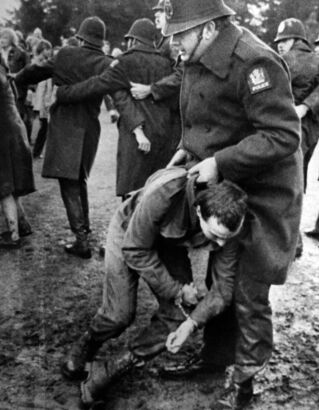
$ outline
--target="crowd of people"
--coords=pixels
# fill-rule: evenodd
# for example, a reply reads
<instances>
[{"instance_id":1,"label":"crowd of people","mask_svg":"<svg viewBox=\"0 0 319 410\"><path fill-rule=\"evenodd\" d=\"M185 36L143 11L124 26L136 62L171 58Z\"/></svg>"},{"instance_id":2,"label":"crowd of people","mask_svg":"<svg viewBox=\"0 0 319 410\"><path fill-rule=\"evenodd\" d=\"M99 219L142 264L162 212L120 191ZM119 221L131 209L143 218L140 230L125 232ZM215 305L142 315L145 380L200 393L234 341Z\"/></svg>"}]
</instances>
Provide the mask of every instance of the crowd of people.
<instances>
[{"instance_id":1,"label":"crowd of people","mask_svg":"<svg viewBox=\"0 0 319 410\"><path fill-rule=\"evenodd\" d=\"M284 284L290 264L303 253L300 227L303 195L307 186L307 169L319 137L319 36L314 45L309 43L303 23L292 17L281 22L275 40L279 55L249 31L233 22L234 11L221 0L160 0L154 8L155 24L148 18L136 19L125 36L127 51L115 50L111 54L104 22L96 16L85 18L75 36L65 41L63 47L53 48L38 28L23 44L23 37L8 28L0 32L1 55L0 74L0 200L8 228L0 237L0 248L17 248L21 246L21 237L33 233L19 198L34 191L31 148L33 144L33 159L41 157L45 145L42 177L58 179L62 199L75 241L65 246L66 253L85 259L91 258L89 204L87 183L98 147L100 132L99 113L103 100L119 130L115 194L123 199L109 224L105 252L105 276L101 306L84 334L74 343L61 368L64 377L81 380L81 399L84 405L91 406L102 397L109 383L130 369L143 364L165 350L175 354L196 329L204 327L202 351L194 359L163 370L163 375L187 375L204 367L220 372L234 364L232 382L214 404L214 409L245 409L253 399L253 383L255 375L268 364L273 349L272 318L269 296L271 284ZM137 289L140 276L147 283L160 305L148 326L142 329L127 349L101 363L94 360L97 352L106 341L120 335L134 320L137 302ZM209 251L206 281L208 291L203 298L199 298L188 253L189 248L200 248ZM314 229L305 234L319 241L319 214Z\"/></svg>"}]
</instances>

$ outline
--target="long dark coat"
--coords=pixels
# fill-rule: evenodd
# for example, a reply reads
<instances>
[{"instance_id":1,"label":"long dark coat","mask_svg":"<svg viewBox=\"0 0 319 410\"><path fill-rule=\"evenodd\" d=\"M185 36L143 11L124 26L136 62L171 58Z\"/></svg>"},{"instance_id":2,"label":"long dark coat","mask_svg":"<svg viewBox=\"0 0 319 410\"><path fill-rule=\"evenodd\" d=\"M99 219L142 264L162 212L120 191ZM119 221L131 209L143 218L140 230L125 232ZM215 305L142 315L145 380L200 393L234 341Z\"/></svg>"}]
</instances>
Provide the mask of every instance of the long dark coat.
<instances>
[{"instance_id":1,"label":"long dark coat","mask_svg":"<svg viewBox=\"0 0 319 410\"><path fill-rule=\"evenodd\" d=\"M5 67L0 64L0 199L12 194L16 196L21 196L35 191L32 167L32 159L30 149L27 140L26 129L18 112L13 91L7 77L7 72Z\"/></svg>"},{"instance_id":2,"label":"long dark coat","mask_svg":"<svg viewBox=\"0 0 319 410\"><path fill-rule=\"evenodd\" d=\"M67 105L54 104L51 108L51 117L42 174L45 177L79 180L81 170L88 177L96 155L100 134L100 125L98 117L103 96L100 95L85 102ZM42 66L31 65L16 76L16 83L35 83L51 77L55 85L72 84L85 80L95 74L102 73L114 59L104 55L102 50L87 46L81 47L68 47L62 48L54 59Z\"/></svg>"},{"instance_id":3,"label":"long dark coat","mask_svg":"<svg viewBox=\"0 0 319 410\"><path fill-rule=\"evenodd\" d=\"M117 182L116 191L117 195L123 195L144 185L145 181L152 173L166 165L172 156L180 139L180 126L179 117L176 111L176 100L167 100L157 103L150 97L142 101L135 101L135 109L126 103L129 97L130 81L147 84L153 83L172 72L171 62L168 58L161 56L159 52L152 47L139 45L129 50L120 57L111 70L107 70L100 76L79 84L69 87L60 88L57 93L58 101L66 103L73 103L85 98L90 98L108 93L113 93L114 101L120 113L119 128L119 137L117 159ZM138 114L142 114L143 120L139 122L144 124L144 131L151 144L151 153L145 154L138 150L138 145L132 133L137 124Z\"/></svg>"},{"instance_id":4,"label":"long dark coat","mask_svg":"<svg viewBox=\"0 0 319 410\"><path fill-rule=\"evenodd\" d=\"M305 117L302 118L302 150L304 155L305 179L307 175L307 169L310 159L319 137L319 55L313 52L309 46L300 40L295 43L290 51L284 54L283 57L289 68L291 75L291 82L294 99L296 105L304 104L310 107Z\"/></svg>"},{"instance_id":5,"label":"long dark coat","mask_svg":"<svg viewBox=\"0 0 319 410\"><path fill-rule=\"evenodd\" d=\"M222 31L207 51L198 64L185 65L184 76L181 92L181 106L183 130L182 139L182 147L198 160L214 156L221 176L239 184L249 195L249 211L242 239L242 250L239 269L254 280L269 283L280 284L285 281L288 269L294 257L302 206L302 166L300 146L300 123L296 115L286 67L280 57L248 31L232 24ZM153 95L157 98L177 88L178 82L175 77L168 84L153 86Z\"/></svg>"}]
</instances>

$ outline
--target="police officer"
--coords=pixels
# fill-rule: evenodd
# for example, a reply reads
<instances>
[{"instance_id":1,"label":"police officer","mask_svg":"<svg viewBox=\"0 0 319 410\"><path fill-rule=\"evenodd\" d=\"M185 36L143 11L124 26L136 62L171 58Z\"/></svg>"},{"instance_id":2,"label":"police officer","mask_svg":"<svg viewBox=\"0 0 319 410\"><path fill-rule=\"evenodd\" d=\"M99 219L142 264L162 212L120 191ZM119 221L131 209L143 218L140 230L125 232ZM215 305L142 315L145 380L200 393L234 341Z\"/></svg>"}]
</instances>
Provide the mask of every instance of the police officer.
<instances>
[{"instance_id":1,"label":"police officer","mask_svg":"<svg viewBox=\"0 0 319 410\"><path fill-rule=\"evenodd\" d=\"M185 64L183 76L179 84L176 78L164 79L151 87L153 98L158 99L180 90L181 111L183 128L181 145L169 165L191 160L199 162L189 170L190 175L198 174L198 181L229 179L237 183L249 194L249 213L241 240L242 250L239 261L234 301L237 323L235 356L228 359L235 364L232 385L213 406L214 410L223 408L242 409L250 402L253 392L253 377L269 360L272 350L272 320L268 297L270 285L284 283L290 264L294 257L298 234L302 202L302 174L299 120L294 106L287 67L278 55L247 30L232 23L231 16L235 13L221 0L174 0L166 3L168 23L163 35L173 36L173 40L179 43L181 57ZM205 330L205 345L203 353L213 363L220 364L226 346L235 336L234 332L226 332L227 319L223 315L217 320L212 320ZM139 95L137 86L132 88L133 95ZM282 219L284 213L288 218Z\"/></svg>"},{"instance_id":2,"label":"police officer","mask_svg":"<svg viewBox=\"0 0 319 410\"><path fill-rule=\"evenodd\" d=\"M166 25L165 1L166 0L159 0L157 4L153 7L154 15L154 20L156 29L160 31L160 36L159 40L156 45L157 49L161 52L161 54L171 59L175 62L178 56L178 51L174 44L172 43L170 38L162 36L162 33Z\"/></svg>"},{"instance_id":3,"label":"police officer","mask_svg":"<svg viewBox=\"0 0 319 410\"><path fill-rule=\"evenodd\" d=\"M308 166L319 137L319 55L313 52L307 39L305 29L303 24L299 19L291 18L283 21L279 24L277 34L275 40L279 52L287 63L291 74L291 81L297 114L301 120L302 130L302 139L301 144L304 160L303 168L304 174L304 186L306 191L307 183L307 176ZM314 229L305 234L315 239L319 239L319 221L317 221ZM299 238L296 256L301 255L302 249L301 235Z\"/></svg>"},{"instance_id":4,"label":"police officer","mask_svg":"<svg viewBox=\"0 0 319 410\"><path fill-rule=\"evenodd\" d=\"M99 115L103 95L91 99L89 103L70 104L66 107L55 104L51 109L51 116L46 150L44 160L42 175L49 178L58 178L62 197L66 210L71 229L77 239L65 246L65 251L69 254L86 259L91 258L91 250L89 243L90 222L89 215L89 205L87 187L87 180L93 165L99 142L100 131ZM114 61L112 57L105 56L102 50L106 33L105 23L95 15L83 20L76 36L81 42L81 47L63 47L56 56L40 66L32 65L19 72L14 80L19 83L36 83L52 77L54 85L68 84L87 79L92 75L101 73ZM140 125L144 118L140 118L137 111L134 111L135 115L130 124L133 130ZM130 105L127 98L125 105L126 109ZM137 105L130 99L133 106Z\"/></svg>"},{"instance_id":5,"label":"police officer","mask_svg":"<svg viewBox=\"0 0 319 410\"><path fill-rule=\"evenodd\" d=\"M297 113L302 122L302 140L301 144L304 158L304 178L305 190L307 185L307 168L319 137L319 56L314 53L311 48L306 36L306 32L303 23L299 20L294 18L290 18L283 21L279 24L277 34L274 41L277 45L279 53L287 63L290 70L292 89Z\"/></svg>"}]
</instances>

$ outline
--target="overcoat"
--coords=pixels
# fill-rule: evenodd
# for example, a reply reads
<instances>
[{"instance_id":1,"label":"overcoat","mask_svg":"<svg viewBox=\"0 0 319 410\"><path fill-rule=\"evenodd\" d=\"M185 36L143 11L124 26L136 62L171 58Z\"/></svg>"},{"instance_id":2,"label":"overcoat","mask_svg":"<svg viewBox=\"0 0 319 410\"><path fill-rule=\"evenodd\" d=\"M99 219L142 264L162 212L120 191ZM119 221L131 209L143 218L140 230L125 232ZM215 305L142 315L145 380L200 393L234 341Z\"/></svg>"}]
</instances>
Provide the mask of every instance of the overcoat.
<instances>
[{"instance_id":1,"label":"overcoat","mask_svg":"<svg viewBox=\"0 0 319 410\"><path fill-rule=\"evenodd\" d=\"M251 33L247 30L231 24L221 32L197 64L185 64L181 93L182 141L181 146L198 161L214 156L221 177L231 180L240 185L249 195L249 212L241 241L242 249L239 269L257 281L268 283L280 284L285 281L289 266L294 257L302 206L302 166L300 146L300 123L295 111L287 69L281 58ZM178 81L175 77L166 82L156 84L152 89L154 98L160 98L176 91Z\"/></svg>"},{"instance_id":2,"label":"overcoat","mask_svg":"<svg viewBox=\"0 0 319 410\"><path fill-rule=\"evenodd\" d=\"M32 160L30 148L27 141L26 129L17 109L15 98L12 88L7 78L7 71L5 67L0 64L0 199L12 194L16 196L21 196L35 191L32 167Z\"/></svg>"},{"instance_id":3,"label":"overcoat","mask_svg":"<svg viewBox=\"0 0 319 410\"><path fill-rule=\"evenodd\" d=\"M99 114L103 96L99 96L80 103L65 105L53 104L50 111L51 119L49 125L47 144L44 161L42 175L46 177L79 180L81 170L88 177L96 155L100 134ZM54 85L73 84L84 80L95 74L101 73L114 60L106 55L99 49L88 46L81 47L65 47L60 50L56 57L42 66L31 65L16 76L16 83L36 83L52 77Z\"/></svg>"},{"instance_id":4,"label":"overcoat","mask_svg":"<svg viewBox=\"0 0 319 410\"><path fill-rule=\"evenodd\" d=\"M117 195L124 195L143 186L147 178L154 172L168 163L174 152L180 139L180 124L175 99L155 102L151 96L144 100L135 102L137 110L142 114L144 131L146 136L151 142L151 152L146 154L138 150L138 145L132 132L136 126L136 112L127 106L126 100L131 86L129 81L147 84L154 82L172 73L171 61L166 57L162 56L159 51L152 47L145 45L137 45L119 57L110 70L106 70L102 75L71 87L60 87L57 94L58 100L66 104L77 102L85 98L90 98L108 93L113 93L114 102L120 113L119 128L119 137L117 157L117 184L116 191Z\"/></svg>"},{"instance_id":5,"label":"overcoat","mask_svg":"<svg viewBox=\"0 0 319 410\"><path fill-rule=\"evenodd\" d=\"M284 54L283 58L286 62L290 70L292 90L296 106L297 105L303 104L308 105L309 109L306 115L302 120L302 149L304 154L317 143L319 136L319 55L313 52L308 44L298 40L293 46L291 50Z\"/></svg>"}]
</instances>

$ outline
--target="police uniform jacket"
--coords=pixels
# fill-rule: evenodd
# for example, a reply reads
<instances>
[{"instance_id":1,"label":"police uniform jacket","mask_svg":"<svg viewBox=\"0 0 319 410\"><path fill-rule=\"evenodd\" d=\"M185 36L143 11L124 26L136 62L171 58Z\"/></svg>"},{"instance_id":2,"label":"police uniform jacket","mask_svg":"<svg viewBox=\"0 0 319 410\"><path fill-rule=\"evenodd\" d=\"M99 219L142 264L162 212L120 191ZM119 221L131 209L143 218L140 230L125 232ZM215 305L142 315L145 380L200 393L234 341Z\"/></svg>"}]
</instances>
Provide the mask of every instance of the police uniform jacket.
<instances>
[{"instance_id":1,"label":"police uniform jacket","mask_svg":"<svg viewBox=\"0 0 319 410\"><path fill-rule=\"evenodd\" d=\"M207 247L214 255L207 271L207 280L210 290L190 315L201 327L211 318L222 312L232 299L237 261L238 243L235 238L226 243L224 247L220 247L215 243L209 241L201 231L194 204L195 198L194 181L188 181L186 169L175 167L177 168L159 170L148 179L143 189L135 192L119 209L116 216L125 232L122 247L123 255L127 265L146 281L157 297L168 300L176 297L180 288L180 283L173 279L159 256L157 245L159 239L169 245L173 256L175 247Z\"/></svg>"},{"instance_id":2,"label":"police uniform jacket","mask_svg":"<svg viewBox=\"0 0 319 410\"><path fill-rule=\"evenodd\" d=\"M44 177L63 178L78 180L81 172L86 177L88 176L94 161L100 136L100 125L98 117L103 96L100 95L89 100L75 104L63 105L54 104L51 108L50 113L51 117L49 127L47 143L42 173ZM82 47L65 47L60 50L55 58L50 60L42 66L32 65L21 71L16 78L16 83L36 83L52 77L54 85L73 84L86 79L95 74L101 73L114 60L106 55L99 49L86 45Z\"/></svg>"},{"instance_id":3,"label":"police uniform jacket","mask_svg":"<svg viewBox=\"0 0 319 410\"><path fill-rule=\"evenodd\" d=\"M311 147L317 143L319 136L319 55L313 52L309 46L304 41L297 41L293 46L291 50L284 54L283 57L290 69L292 90L296 106L297 105L304 104L308 106L309 109L306 115L302 120L302 148L304 153Z\"/></svg>"},{"instance_id":4,"label":"police uniform jacket","mask_svg":"<svg viewBox=\"0 0 319 410\"><path fill-rule=\"evenodd\" d=\"M146 180L152 173L166 165L174 153L180 138L180 125L179 118L170 99L156 103L151 96L143 101L135 101L137 110L144 117L142 121L144 132L151 143L151 151L147 154L139 151L137 143L132 133L137 124L138 114L127 105L127 100L131 86L130 81L147 84L154 82L171 73L172 69L170 60L162 55L153 47L145 45L137 45L121 55L110 70L106 70L102 75L94 77L84 82L72 86L59 87L57 94L58 102L66 104L77 102L85 99L97 97L107 93L112 93L115 104L120 114L119 126L119 137L117 157L117 185L116 189L117 195L124 195L143 186Z\"/></svg>"},{"instance_id":5,"label":"police uniform jacket","mask_svg":"<svg viewBox=\"0 0 319 410\"><path fill-rule=\"evenodd\" d=\"M242 250L239 269L259 281L279 284L285 281L287 270L294 256L302 205L302 181L300 143L300 124L295 111L286 66L278 55L247 30L231 24L219 33L219 35L202 57L198 63L185 65L181 87L182 147L198 160L214 156L216 160L220 176L238 183L249 195L249 213L242 239ZM171 78L168 83L162 82L152 88L155 99L176 91L177 79Z\"/></svg>"},{"instance_id":6,"label":"police uniform jacket","mask_svg":"<svg viewBox=\"0 0 319 410\"><path fill-rule=\"evenodd\" d=\"M0 199L12 194L16 196L21 196L35 191L32 167L32 160L30 148L27 140L26 129L17 109L14 93L7 78L7 70L0 62Z\"/></svg>"}]
</instances>

